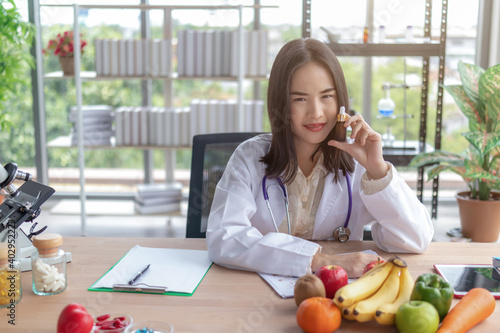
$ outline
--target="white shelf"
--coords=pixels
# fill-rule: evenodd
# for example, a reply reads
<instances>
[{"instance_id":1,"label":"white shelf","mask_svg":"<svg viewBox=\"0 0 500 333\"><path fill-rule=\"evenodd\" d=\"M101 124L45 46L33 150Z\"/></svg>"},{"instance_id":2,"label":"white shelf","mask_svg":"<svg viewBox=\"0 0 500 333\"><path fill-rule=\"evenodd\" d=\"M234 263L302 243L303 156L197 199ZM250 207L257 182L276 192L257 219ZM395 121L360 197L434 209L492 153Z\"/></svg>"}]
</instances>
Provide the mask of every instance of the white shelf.
<instances>
[{"instance_id":1,"label":"white shelf","mask_svg":"<svg viewBox=\"0 0 500 333\"><path fill-rule=\"evenodd\" d=\"M97 76L96 72L92 71L81 71L80 76L83 81L118 80L131 80L135 79L144 80L197 80L238 81L238 77L228 76L221 77L213 76L208 77L192 76L178 76L177 72L169 76L149 76L145 75L139 76ZM56 71L45 74L45 79L73 79L75 75L64 75L62 71ZM243 79L248 80L264 80L268 79L268 76L248 76Z\"/></svg>"},{"instance_id":2,"label":"white shelf","mask_svg":"<svg viewBox=\"0 0 500 333\"><path fill-rule=\"evenodd\" d=\"M147 146L129 145L125 145L117 146L115 142L115 137L112 137L109 145L85 145L84 147L87 149L109 149L122 148L145 149L188 149L192 146L184 146L180 145L176 146ZM68 136L60 136L52 140L47 143L47 147L52 148L78 148L78 145L72 145L72 138L69 134Z\"/></svg>"},{"instance_id":3,"label":"white shelf","mask_svg":"<svg viewBox=\"0 0 500 333\"><path fill-rule=\"evenodd\" d=\"M396 57L401 56L421 56L426 57L435 56L439 56L443 53L442 50L443 45L439 43L379 43L330 43L327 44L334 53L338 56L392 56Z\"/></svg>"},{"instance_id":4,"label":"white shelf","mask_svg":"<svg viewBox=\"0 0 500 333\"><path fill-rule=\"evenodd\" d=\"M140 5L142 4L134 5L88 5L82 4L78 7L89 9L129 9L152 10L219 10L230 10L239 9L240 6L234 5L167 5ZM73 7L73 4L66 4L50 3L40 3L40 6L49 7ZM254 9L275 8L279 8L279 6L275 6L269 5L270 6L260 5L249 5L247 6L241 6L244 8Z\"/></svg>"}]
</instances>

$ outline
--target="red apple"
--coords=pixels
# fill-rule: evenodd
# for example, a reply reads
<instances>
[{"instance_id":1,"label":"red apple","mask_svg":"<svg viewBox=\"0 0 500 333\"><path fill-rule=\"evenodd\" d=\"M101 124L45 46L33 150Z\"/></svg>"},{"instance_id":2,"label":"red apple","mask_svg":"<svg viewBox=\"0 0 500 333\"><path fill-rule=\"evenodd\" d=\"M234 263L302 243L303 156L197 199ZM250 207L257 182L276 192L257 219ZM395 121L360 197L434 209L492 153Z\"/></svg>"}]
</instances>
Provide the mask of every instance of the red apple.
<instances>
[{"instance_id":1,"label":"red apple","mask_svg":"<svg viewBox=\"0 0 500 333\"><path fill-rule=\"evenodd\" d=\"M366 265L363 271L363 275L376 266L380 264L385 262L386 261L379 257L376 261L373 261Z\"/></svg>"},{"instance_id":2,"label":"red apple","mask_svg":"<svg viewBox=\"0 0 500 333\"><path fill-rule=\"evenodd\" d=\"M333 299L337 290L344 286L348 284L348 276L345 270L341 266L335 265L329 265L319 268L314 274L321 279L325 287L326 293L326 297Z\"/></svg>"},{"instance_id":3,"label":"red apple","mask_svg":"<svg viewBox=\"0 0 500 333\"><path fill-rule=\"evenodd\" d=\"M81 304L77 303L71 303L64 308L60 314L57 325L57 333L88 333L92 330L94 323L93 318Z\"/></svg>"}]
</instances>

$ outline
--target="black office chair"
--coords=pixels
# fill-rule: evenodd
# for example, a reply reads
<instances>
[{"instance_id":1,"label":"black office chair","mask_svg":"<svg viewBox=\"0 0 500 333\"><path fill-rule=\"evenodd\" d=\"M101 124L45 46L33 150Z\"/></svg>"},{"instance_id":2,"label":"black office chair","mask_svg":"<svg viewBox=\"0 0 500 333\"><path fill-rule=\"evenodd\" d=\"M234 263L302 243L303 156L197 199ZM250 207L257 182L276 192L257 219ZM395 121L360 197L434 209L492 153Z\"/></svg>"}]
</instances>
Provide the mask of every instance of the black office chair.
<instances>
[{"instance_id":1,"label":"black office chair","mask_svg":"<svg viewBox=\"0 0 500 333\"><path fill-rule=\"evenodd\" d=\"M242 142L261 133L247 132L240 133L221 133L197 135L193 136L193 142L189 197L188 204L186 238L205 238L206 235L207 223L216 186L222 175L229 159L238 145Z\"/></svg>"}]
</instances>

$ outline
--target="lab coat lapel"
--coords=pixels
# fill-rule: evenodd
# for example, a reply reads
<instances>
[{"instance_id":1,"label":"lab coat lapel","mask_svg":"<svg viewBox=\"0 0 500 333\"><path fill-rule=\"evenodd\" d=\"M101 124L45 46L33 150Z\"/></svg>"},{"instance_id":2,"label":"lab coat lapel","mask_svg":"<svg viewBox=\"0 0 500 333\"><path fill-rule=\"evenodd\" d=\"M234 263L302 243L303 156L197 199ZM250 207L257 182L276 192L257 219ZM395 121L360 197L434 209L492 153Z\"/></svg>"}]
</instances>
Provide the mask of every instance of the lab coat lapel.
<instances>
[{"instance_id":1,"label":"lab coat lapel","mask_svg":"<svg viewBox=\"0 0 500 333\"><path fill-rule=\"evenodd\" d=\"M316 216L314 229L313 236L314 239L320 239L331 238L333 230L332 221L334 214L330 213L334 206L338 206L338 201L341 196L344 195L344 190L340 184L340 183L333 181L333 174L329 173L325 180L324 188L323 192ZM341 178L341 183L343 180Z\"/></svg>"}]
</instances>

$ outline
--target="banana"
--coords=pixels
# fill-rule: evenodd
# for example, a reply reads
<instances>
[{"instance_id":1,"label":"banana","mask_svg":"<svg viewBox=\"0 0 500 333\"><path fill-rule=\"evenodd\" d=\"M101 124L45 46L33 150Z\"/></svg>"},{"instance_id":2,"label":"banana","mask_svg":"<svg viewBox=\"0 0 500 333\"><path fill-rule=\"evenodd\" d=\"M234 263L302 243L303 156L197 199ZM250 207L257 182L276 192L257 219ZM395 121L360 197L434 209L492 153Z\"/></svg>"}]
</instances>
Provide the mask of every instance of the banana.
<instances>
[{"instance_id":1,"label":"banana","mask_svg":"<svg viewBox=\"0 0 500 333\"><path fill-rule=\"evenodd\" d=\"M389 259L389 261L393 262L393 264L401 268L407 267L407 265L405 261L401 258L398 256L396 256Z\"/></svg>"},{"instance_id":2,"label":"banana","mask_svg":"<svg viewBox=\"0 0 500 333\"><path fill-rule=\"evenodd\" d=\"M409 301L414 286L414 282L412 277L407 267L401 268L400 283L400 288L399 293L396 299L393 303L384 304L380 306L377 310L375 314L375 319L379 324L388 325L393 325L395 322L395 315L401 305Z\"/></svg>"},{"instance_id":3,"label":"banana","mask_svg":"<svg viewBox=\"0 0 500 333\"><path fill-rule=\"evenodd\" d=\"M348 307L342 308L342 315L345 319L349 320L354 321L355 319L353 312L354 308L357 304L358 303L355 303Z\"/></svg>"},{"instance_id":4,"label":"banana","mask_svg":"<svg viewBox=\"0 0 500 333\"><path fill-rule=\"evenodd\" d=\"M374 319L376 310L378 309L380 305L393 302L396 298L400 289L400 280L399 276L402 269L394 264L392 269L386 280L375 294L368 298L358 302L353 311L356 321L361 322L365 322Z\"/></svg>"},{"instance_id":5,"label":"banana","mask_svg":"<svg viewBox=\"0 0 500 333\"><path fill-rule=\"evenodd\" d=\"M357 280L344 286L337 291L334 298L335 303L341 308L345 308L372 295L377 291L387 278L389 274L394 266L393 263L389 261L383 265L381 269L375 268L369 271Z\"/></svg>"}]
</instances>

